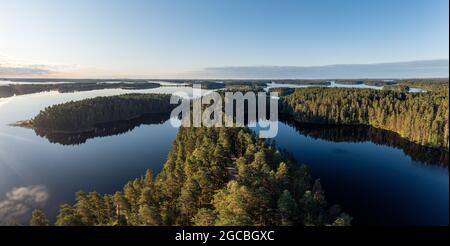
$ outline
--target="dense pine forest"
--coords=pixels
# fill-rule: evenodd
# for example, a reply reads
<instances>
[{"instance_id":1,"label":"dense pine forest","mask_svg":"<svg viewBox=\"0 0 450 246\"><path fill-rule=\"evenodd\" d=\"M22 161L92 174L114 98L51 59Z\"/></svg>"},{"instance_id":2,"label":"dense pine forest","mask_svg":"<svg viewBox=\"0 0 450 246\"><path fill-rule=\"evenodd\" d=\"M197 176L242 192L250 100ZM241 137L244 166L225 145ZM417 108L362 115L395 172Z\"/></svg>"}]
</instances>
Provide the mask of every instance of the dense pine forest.
<instances>
[{"instance_id":1,"label":"dense pine forest","mask_svg":"<svg viewBox=\"0 0 450 246\"><path fill-rule=\"evenodd\" d=\"M437 79L439 78L435 79L409 79L397 80L398 85L413 87L417 87L422 89L426 91L431 91L439 93L439 92L448 93L449 87L449 80L450 79L446 78Z\"/></svg>"},{"instance_id":2,"label":"dense pine forest","mask_svg":"<svg viewBox=\"0 0 450 246\"><path fill-rule=\"evenodd\" d=\"M298 89L290 95L282 98L281 105L281 111L294 116L297 121L310 123L333 124L364 124L398 133L403 137L418 144L446 149L449 149L449 98L447 85L447 90L436 91L424 93L408 93L391 90L385 90L381 91L365 89L309 88Z\"/></svg>"},{"instance_id":3,"label":"dense pine forest","mask_svg":"<svg viewBox=\"0 0 450 246\"><path fill-rule=\"evenodd\" d=\"M289 155L276 149L274 144L258 139L250 130L243 128L180 128L178 134L161 173L154 178L151 169L142 177L127 183L122 190L112 195L102 195L96 192L77 192L74 206L66 204L61 206L55 225L65 226L70 225L278 225L349 225L352 217L342 212L338 205L329 206L319 180L313 182L307 166L298 166ZM48 225L48 221L40 210L33 213L31 225Z\"/></svg>"},{"instance_id":4,"label":"dense pine forest","mask_svg":"<svg viewBox=\"0 0 450 246\"><path fill-rule=\"evenodd\" d=\"M22 122L23 125L43 130L47 130L52 132L69 133L86 132L93 131L98 124L134 119L150 113L155 114L165 114L169 115L175 105L170 104L170 95L150 94L128 94L124 95L107 97L100 97L78 101L74 101L45 108L35 118L30 121Z\"/></svg>"}]
</instances>

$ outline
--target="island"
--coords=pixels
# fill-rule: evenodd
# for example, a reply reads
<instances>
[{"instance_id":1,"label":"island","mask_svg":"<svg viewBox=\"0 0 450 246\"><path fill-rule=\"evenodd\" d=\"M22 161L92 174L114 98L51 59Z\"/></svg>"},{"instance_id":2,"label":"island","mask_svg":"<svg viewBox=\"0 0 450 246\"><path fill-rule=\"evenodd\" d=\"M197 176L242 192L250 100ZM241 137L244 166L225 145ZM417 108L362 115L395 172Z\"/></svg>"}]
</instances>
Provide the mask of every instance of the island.
<instances>
[{"instance_id":1,"label":"island","mask_svg":"<svg viewBox=\"0 0 450 246\"><path fill-rule=\"evenodd\" d=\"M304 123L351 125L368 125L373 127L391 131L399 134L404 138L421 145L449 150L449 98L448 83L441 85L440 89L424 93L411 93L394 90L382 90L335 88L304 88L291 91L288 95L281 97L280 112L292 116L296 121Z\"/></svg>"},{"instance_id":2,"label":"island","mask_svg":"<svg viewBox=\"0 0 450 246\"><path fill-rule=\"evenodd\" d=\"M66 93L80 91L87 91L105 89L125 89L129 90L146 89L158 88L160 85L157 83L152 83L140 81L139 82L131 81L110 81L84 80L72 82L72 80L66 81L63 83L54 82L45 80L46 83L40 82L40 80L33 79L35 80L20 81L23 82L27 82L27 84L16 84L0 85L0 98L11 97L15 95L20 95L29 94L48 91L57 91L61 93Z\"/></svg>"},{"instance_id":3,"label":"island","mask_svg":"<svg viewBox=\"0 0 450 246\"><path fill-rule=\"evenodd\" d=\"M170 104L170 95L164 94L125 94L116 96L100 97L78 101L73 101L66 103L54 105L46 108L32 119L18 122L15 125L34 129L38 131L45 131L53 133L66 134L85 133L94 131L98 125L122 121L126 121L136 119L148 114L164 114L168 117L171 111L176 105Z\"/></svg>"}]
</instances>

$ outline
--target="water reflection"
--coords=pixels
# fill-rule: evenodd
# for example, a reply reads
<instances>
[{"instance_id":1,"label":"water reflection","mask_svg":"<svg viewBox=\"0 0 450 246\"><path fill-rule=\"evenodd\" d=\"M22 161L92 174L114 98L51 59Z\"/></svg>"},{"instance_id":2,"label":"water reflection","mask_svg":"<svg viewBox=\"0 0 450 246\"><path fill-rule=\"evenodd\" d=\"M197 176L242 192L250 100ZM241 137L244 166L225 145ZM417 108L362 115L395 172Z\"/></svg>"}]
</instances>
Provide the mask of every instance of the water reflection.
<instances>
[{"instance_id":1,"label":"water reflection","mask_svg":"<svg viewBox=\"0 0 450 246\"><path fill-rule=\"evenodd\" d=\"M403 150L404 153L409 156L415 161L424 164L448 167L449 159L449 152L416 144L403 138L398 134L393 132L379 129L368 126L358 125L323 125L299 123L288 117L283 117L282 121L295 129L301 134L316 139L321 139L336 142L352 142L356 143L369 141L381 145L385 145Z\"/></svg>"},{"instance_id":2,"label":"water reflection","mask_svg":"<svg viewBox=\"0 0 450 246\"><path fill-rule=\"evenodd\" d=\"M0 201L0 225L9 225L14 224L21 220L24 216L28 216L34 208L42 207L46 203L50 196L50 195L45 185L31 185L29 186L19 187L15 187L10 191L5 194L5 199Z\"/></svg>"},{"instance_id":3,"label":"water reflection","mask_svg":"<svg viewBox=\"0 0 450 246\"><path fill-rule=\"evenodd\" d=\"M321 139L338 143L341 142L350 142L357 143L369 141L379 145L385 145L400 149L414 161L429 165L434 165L444 167L448 167L449 159L449 152L416 144L405 139L396 133L367 126L359 125L326 125L299 123L287 116L282 116L281 121L290 126L302 135L310 137L314 139ZM40 129L34 129L37 136L44 137L51 143L55 143L63 145L78 145L83 144L88 140L94 138L119 135L129 132L142 125L147 125L162 124L170 118L170 114L147 114L135 119L126 121L122 121L100 124L96 126L94 130L89 132L72 134L54 133Z\"/></svg>"},{"instance_id":4,"label":"water reflection","mask_svg":"<svg viewBox=\"0 0 450 246\"><path fill-rule=\"evenodd\" d=\"M55 143L63 145L79 145L85 143L89 139L100 137L112 136L117 135L123 134L131 131L137 127L144 125L162 124L168 120L170 116L169 114L147 114L132 120L123 121L119 121L108 123L99 124L91 131L82 133L70 134L59 133L55 133L41 129L34 129L35 133L40 137L44 137L51 143Z\"/></svg>"}]
</instances>

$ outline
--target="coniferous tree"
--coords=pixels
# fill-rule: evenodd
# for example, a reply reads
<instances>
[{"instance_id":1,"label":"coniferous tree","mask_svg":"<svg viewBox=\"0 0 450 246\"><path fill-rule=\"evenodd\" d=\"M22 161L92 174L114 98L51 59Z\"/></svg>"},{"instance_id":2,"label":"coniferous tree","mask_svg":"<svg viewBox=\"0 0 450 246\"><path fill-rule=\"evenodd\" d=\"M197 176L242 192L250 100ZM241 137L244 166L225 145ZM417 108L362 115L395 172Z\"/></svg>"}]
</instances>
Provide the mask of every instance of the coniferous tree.
<instances>
[{"instance_id":1,"label":"coniferous tree","mask_svg":"<svg viewBox=\"0 0 450 246\"><path fill-rule=\"evenodd\" d=\"M146 205L142 205L139 210L139 217L142 223L142 225L151 226L156 226L161 225L162 221L159 211L155 206Z\"/></svg>"},{"instance_id":2,"label":"coniferous tree","mask_svg":"<svg viewBox=\"0 0 450 246\"><path fill-rule=\"evenodd\" d=\"M76 209L67 204L63 204L60 208L60 211L58 215L56 220L55 225L60 226L79 226L84 225L83 223L83 219L81 215L77 213Z\"/></svg>"},{"instance_id":3,"label":"coniferous tree","mask_svg":"<svg viewBox=\"0 0 450 246\"><path fill-rule=\"evenodd\" d=\"M34 209L32 213L32 217L30 221L30 226L49 226L49 222L46 216L43 211L39 209Z\"/></svg>"},{"instance_id":4,"label":"coniferous tree","mask_svg":"<svg viewBox=\"0 0 450 246\"><path fill-rule=\"evenodd\" d=\"M227 186L227 188L218 192L214 197L213 204L218 215L217 216L216 225L222 226L229 225L235 225L239 226L252 225L252 221L248 210L248 205L252 203L253 198L251 193L245 186L241 186L235 181L231 181Z\"/></svg>"},{"instance_id":5,"label":"coniferous tree","mask_svg":"<svg viewBox=\"0 0 450 246\"><path fill-rule=\"evenodd\" d=\"M353 125L358 124L367 125L395 132L407 139L419 144L449 150L449 137L448 133L449 121L449 96L448 85L438 90L422 93L412 93L389 90L352 89L334 88L306 88L298 89L293 93L282 98L280 107L282 112L293 116L298 122L326 124L348 124Z\"/></svg>"},{"instance_id":6,"label":"coniferous tree","mask_svg":"<svg viewBox=\"0 0 450 246\"><path fill-rule=\"evenodd\" d=\"M197 226L211 226L215 225L215 223L217 216L214 210L206 208L202 208L200 209L199 209L193 219L193 224Z\"/></svg>"},{"instance_id":7,"label":"coniferous tree","mask_svg":"<svg viewBox=\"0 0 450 246\"><path fill-rule=\"evenodd\" d=\"M278 210L280 214L281 218L281 225L288 226L296 225L298 209L296 202L288 190L284 190L280 197L278 201Z\"/></svg>"},{"instance_id":8,"label":"coniferous tree","mask_svg":"<svg viewBox=\"0 0 450 246\"><path fill-rule=\"evenodd\" d=\"M319 181L312 183L308 167L298 166L287 154L276 149L274 144L257 138L249 129L241 128L180 128L162 171L153 179L151 171L147 171L144 176L128 182L123 189L112 195L100 195L95 192L77 192L75 206L62 205L56 225L258 225L263 226L278 225L347 225L351 220L337 206L327 207L324 190ZM230 147L228 152L223 151L223 142L226 138L237 139Z\"/></svg>"}]
</instances>

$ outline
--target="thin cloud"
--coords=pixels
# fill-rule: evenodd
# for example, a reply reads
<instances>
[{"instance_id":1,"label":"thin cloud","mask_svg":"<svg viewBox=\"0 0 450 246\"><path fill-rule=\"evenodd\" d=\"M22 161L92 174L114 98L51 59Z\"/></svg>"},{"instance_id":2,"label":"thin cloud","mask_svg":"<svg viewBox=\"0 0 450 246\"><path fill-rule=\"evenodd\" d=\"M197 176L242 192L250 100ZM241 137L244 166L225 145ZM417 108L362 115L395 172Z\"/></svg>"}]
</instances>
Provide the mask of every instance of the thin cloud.
<instances>
[{"instance_id":1,"label":"thin cloud","mask_svg":"<svg viewBox=\"0 0 450 246\"><path fill-rule=\"evenodd\" d=\"M48 64L44 64L33 62L12 59L0 56L0 77L42 77L63 76L66 74L70 75L75 71L85 69L87 69L78 65L57 64L53 64L49 63Z\"/></svg>"},{"instance_id":2,"label":"thin cloud","mask_svg":"<svg viewBox=\"0 0 450 246\"><path fill-rule=\"evenodd\" d=\"M342 78L346 79L371 78L397 78L442 77L448 77L449 71L449 60L425 60L423 61L399 62L389 63L367 64L347 64L337 65L315 66L241 66L215 67L205 68L198 71L191 72L188 77L206 78L243 78L266 79L293 79L297 78L310 79L337 79Z\"/></svg>"},{"instance_id":3,"label":"thin cloud","mask_svg":"<svg viewBox=\"0 0 450 246\"><path fill-rule=\"evenodd\" d=\"M43 75L51 73L51 70L33 67L17 67L5 66L1 64L0 65L0 76L26 76Z\"/></svg>"}]
</instances>

